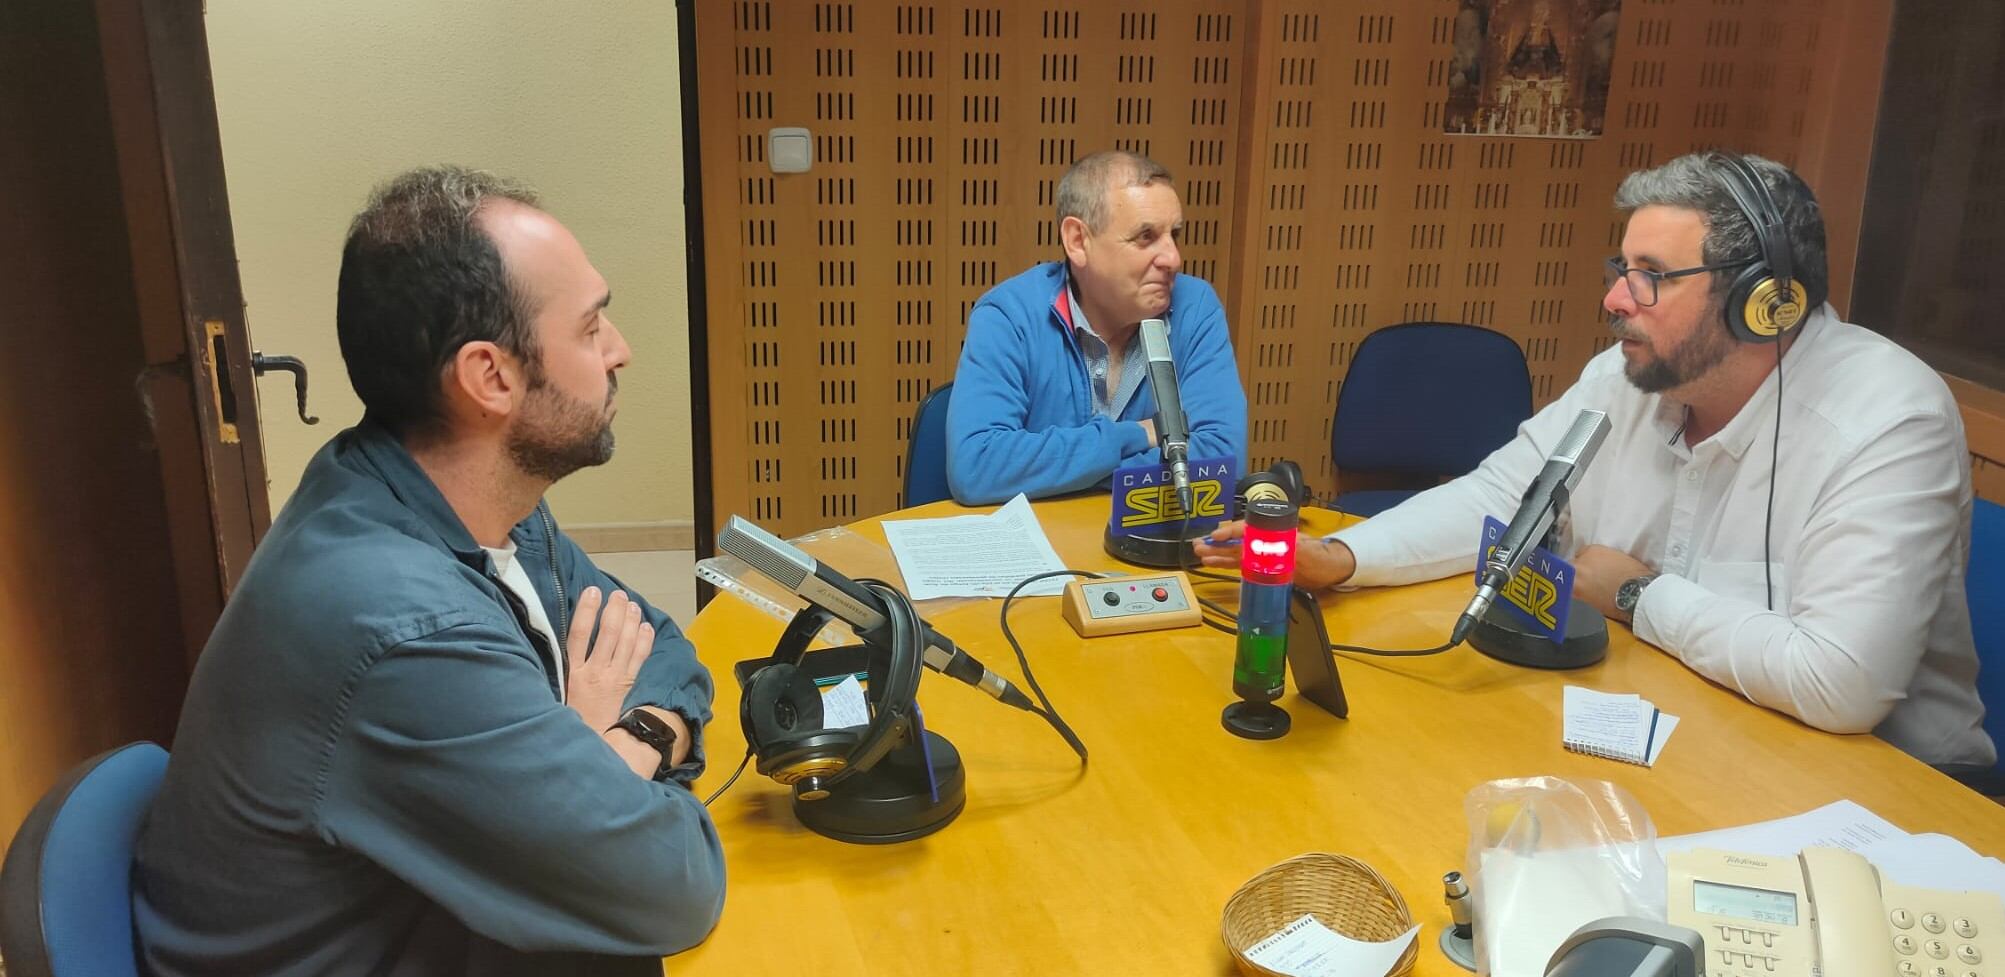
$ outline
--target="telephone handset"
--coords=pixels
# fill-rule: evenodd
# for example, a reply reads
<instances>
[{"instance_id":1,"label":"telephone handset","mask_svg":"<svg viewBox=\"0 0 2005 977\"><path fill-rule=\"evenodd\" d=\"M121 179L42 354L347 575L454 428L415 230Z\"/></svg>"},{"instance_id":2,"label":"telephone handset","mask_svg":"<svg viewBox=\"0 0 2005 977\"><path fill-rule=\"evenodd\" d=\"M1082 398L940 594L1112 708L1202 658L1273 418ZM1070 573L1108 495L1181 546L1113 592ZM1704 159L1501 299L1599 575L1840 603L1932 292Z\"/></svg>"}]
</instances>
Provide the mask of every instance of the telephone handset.
<instances>
[{"instance_id":1,"label":"telephone handset","mask_svg":"<svg viewBox=\"0 0 2005 977\"><path fill-rule=\"evenodd\" d=\"M1711 977L1854 977L1858 975L1917 977L1980 977L2005 974L2005 904L1993 893L1935 891L1885 882L1867 859L1843 849L1811 847L1794 856L1773 857L1700 849L1668 855L1668 922L1697 930L1705 939L1704 973Z\"/></svg>"}]
</instances>

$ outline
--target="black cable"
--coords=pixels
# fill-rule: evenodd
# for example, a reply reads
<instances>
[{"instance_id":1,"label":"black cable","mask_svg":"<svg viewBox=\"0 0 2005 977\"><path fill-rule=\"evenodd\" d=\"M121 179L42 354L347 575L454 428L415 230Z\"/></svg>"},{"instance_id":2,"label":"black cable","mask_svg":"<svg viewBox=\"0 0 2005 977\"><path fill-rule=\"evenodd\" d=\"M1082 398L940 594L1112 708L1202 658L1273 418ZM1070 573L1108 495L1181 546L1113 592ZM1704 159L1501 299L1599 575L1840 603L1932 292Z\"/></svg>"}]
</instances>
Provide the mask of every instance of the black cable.
<instances>
[{"instance_id":1,"label":"black cable","mask_svg":"<svg viewBox=\"0 0 2005 977\"><path fill-rule=\"evenodd\" d=\"M1424 657L1443 653L1456 647L1461 643L1452 641L1430 649L1412 649L1390 650L1331 643L1327 646L1333 653L1362 655L1378 657ZM1200 619L1204 625L1229 635L1237 636L1238 632L1236 625L1226 625L1206 616ZM1221 616L1233 618L1237 615L1221 612Z\"/></svg>"},{"instance_id":2,"label":"black cable","mask_svg":"<svg viewBox=\"0 0 2005 977\"><path fill-rule=\"evenodd\" d=\"M1237 584L1241 582L1239 575L1227 575L1199 568L1190 561L1196 555L1190 545L1192 541L1184 539L1190 517L1187 512L1177 531L1179 570L1192 577ZM1224 617L1236 619L1236 613L1228 610L1221 605L1196 594L1193 589L1193 595L1200 606L1201 620L1209 626L1236 635L1236 629L1225 629L1201 615L1205 609Z\"/></svg>"},{"instance_id":3,"label":"black cable","mask_svg":"<svg viewBox=\"0 0 2005 977\"><path fill-rule=\"evenodd\" d=\"M737 767L727 781L701 803L707 808L737 781L753 756L755 752L749 747Z\"/></svg>"},{"instance_id":4,"label":"black cable","mask_svg":"<svg viewBox=\"0 0 2005 977\"><path fill-rule=\"evenodd\" d=\"M1330 643L1328 647L1334 653L1356 654L1383 657L1421 657L1443 653L1457 646L1459 642L1451 641L1438 647L1427 649L1388 650ZM1229 635L1237 636L1236 613L1199 596L1198 601L1202 608L1210 610L1222 617L1232 619L1235 624L1228 626L1201 614L1201 624ZM1180 569L1190 574L1215 580L1239 583L1241 578L1196 569L1186 560L1187 548L1179 546ZM1188 514L1177 534L1181 540L1188 523Z\"/></svg>"},{"instance_id":5,"label":"black cable","mask_svg":"<svg viewBox=\"0 0 2005 977\"><path fill-rule=\"evenodd\" d=\"M1333 652L1365 655L1379 657L1424 657L1443 653L1457 646L1460 642L1451 642L1429 649L1405 650L1387 650L1331 643L1330 648Z\"/></svg>"},{"instance_id":6,"label":"black cable","mask_svg":"<svg viewBox=\"0 0 2005 977\"><path fill-rule=\"evenodd\" d=\"M1777 355L1776 370L1777 389L1776 394L1776 408L1771 451L1771 476L1768 488L1767 503L1764 526L1764 574L1767 609L1774 612L1771 553L1770 544L1772 531L1773 509L1779 450L1779 432L1782 415L1783 373L1783 342L1779 338L1776 344Z\"/></svg>"},{"instance_id":7,"label":"black cable","mask_svg":"<svg viewBox=\"0 0 2005 977\"><path fill-rule=\"evenodd\" d=\"M1011 604L1025 586L1040 580L1066 575L1093 578L1104 578L1104 574L1094 572L1067 569L1036 574L1021 581L1012 588L1005 597L999 614L1001 631L1017 657L1027 685L1038 700L1042 708L1036 711L1062 736L1084 763L1088 760L1087 748L1068 725L1060 717L1037 681L1021 645L1010 629L1007 615Z\"/></svg>"}]
</instances>

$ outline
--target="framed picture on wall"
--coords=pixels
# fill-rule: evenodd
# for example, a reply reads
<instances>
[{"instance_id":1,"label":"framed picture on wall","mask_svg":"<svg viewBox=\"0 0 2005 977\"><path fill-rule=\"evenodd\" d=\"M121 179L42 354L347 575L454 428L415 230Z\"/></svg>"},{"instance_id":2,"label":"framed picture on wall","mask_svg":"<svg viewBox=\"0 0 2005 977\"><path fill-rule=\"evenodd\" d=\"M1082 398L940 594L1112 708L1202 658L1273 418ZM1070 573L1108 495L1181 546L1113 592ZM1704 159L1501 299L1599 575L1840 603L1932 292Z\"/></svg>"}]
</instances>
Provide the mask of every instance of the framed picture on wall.
<instances>
[{"instance_id":1,"label":"framed picture on wall","mask_svg":"<svg viewBox=\"0 0 2005 977\"><path fill-rule=\"evenodd\" d=\"M1602 133L1617 33L1621 0L1461 0L1453 26L1444 129L1449 134L1494 135L1576 139L1597 137Z\"/></svg>"}]
</instances>

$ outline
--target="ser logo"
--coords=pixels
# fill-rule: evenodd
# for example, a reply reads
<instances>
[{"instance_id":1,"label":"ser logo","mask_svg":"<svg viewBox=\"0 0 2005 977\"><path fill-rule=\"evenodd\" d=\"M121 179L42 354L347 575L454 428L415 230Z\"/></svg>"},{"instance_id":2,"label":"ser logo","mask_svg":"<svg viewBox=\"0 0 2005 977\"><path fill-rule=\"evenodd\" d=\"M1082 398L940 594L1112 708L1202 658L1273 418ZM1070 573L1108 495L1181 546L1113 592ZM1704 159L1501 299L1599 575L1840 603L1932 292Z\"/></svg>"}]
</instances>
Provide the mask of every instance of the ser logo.
<instances>
[{"instance_id":1,"label":"ser logo","mask_svg":"<svg viewBox=\"0 0 2005 977\"><path fill-rule=\"evenodd\" d=\"M1530 564L1523 566L1502 591L1502 595L1511 603L1549 629L1558 626L1553 610L1559 595L1554 582L1534 572ZM1485 553L1485 558L1495 549L1492 545Z\"/></svg>"},{"instance_id":2,"label":"ser logo","mask_svg":"<svg viewBox=\"0 0 2005 977\"><path fill-rule=\"evenodd\" d=\"M1179 520L1186 517L1172 484L1164 483L1131 488L1123 497L1125 505L1130 511L1122 516L1121 525L1126 528ZM1224 517L1224 486L1218 479L1191 481L1195 510L1190 518Z\"/></svg>"}]
</instances>

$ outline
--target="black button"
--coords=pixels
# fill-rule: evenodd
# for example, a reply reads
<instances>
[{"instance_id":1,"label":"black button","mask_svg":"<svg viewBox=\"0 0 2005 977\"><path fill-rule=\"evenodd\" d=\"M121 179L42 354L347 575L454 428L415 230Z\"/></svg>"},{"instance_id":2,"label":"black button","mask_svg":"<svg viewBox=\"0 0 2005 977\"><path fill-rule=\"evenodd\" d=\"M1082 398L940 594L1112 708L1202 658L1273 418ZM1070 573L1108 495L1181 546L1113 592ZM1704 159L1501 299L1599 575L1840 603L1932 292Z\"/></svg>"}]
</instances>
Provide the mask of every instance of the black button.
<instances>
[{"instance_id":1,"label":"black button","mask_svg":"<svg viewBox=\"0 0 2005 977\"><path fill-rule=\"evenodd\" d=\"M1104 592L1103 601L1110 606L1118 606L1121 600L1117 592L1111 591Z\"/></svg>"}]
</instances>

